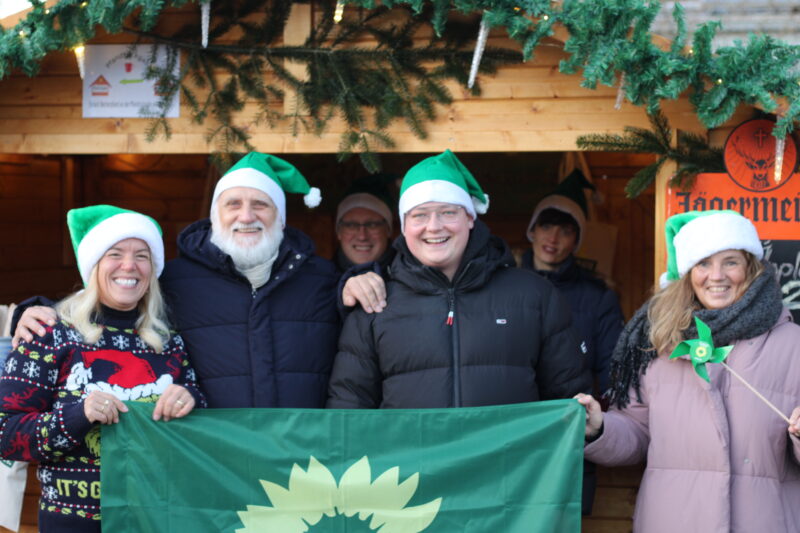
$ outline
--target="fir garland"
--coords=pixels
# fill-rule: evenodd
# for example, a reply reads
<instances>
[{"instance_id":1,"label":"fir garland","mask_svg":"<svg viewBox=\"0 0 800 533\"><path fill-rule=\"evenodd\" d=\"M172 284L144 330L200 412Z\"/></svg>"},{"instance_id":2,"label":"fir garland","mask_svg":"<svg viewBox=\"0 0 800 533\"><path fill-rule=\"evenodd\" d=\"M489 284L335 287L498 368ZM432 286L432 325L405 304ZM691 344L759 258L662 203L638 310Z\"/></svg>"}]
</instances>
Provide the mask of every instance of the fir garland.
<instances>
[{"instance_id":1,"label":"fir garland","mask_svg":"<svg viewBox=\"0 0 800 533\"><path fill-rule=\"evenodd\" d=\"M0 29L0 80L14 67L35 76L42 58L50 51L67 50L92 39L97 25L111 34L126 31L137 34L143 42L157 42L186 52L188 58L178 79L173 79L167 70L152 69L151 74L172 94L181 90L199 123L210 117L215 120L210 136L224 153L239 148L251 149L246 125L234 124L233 113L243 107L245 98L257 100L262 109L250 124L270 123L287 117L269 108L270 102L284 96L283 86L289 85L304 112L290 114L296 128L321 132L331 117L340 114L349 125L340 147L343 155L357 149L365 153L363 160L372 171L378 166L372 150L393 146L386 127L395 119L403 119L415 134L424 138L426 122L435 119L435 105L451 103L452 98L441 82L453 78L466 85L479 17L491 27L500 27L521 44L522 58L530 59L544 37L552 35L554 24L561 24L569 32L563 48L569 57L560 64L561 73L582 72L582 87L615 86L624 76L624 97L655 115L663 99L677 99L687 89L699 119L710 129L726 122L740 104L756 105L778 117L773 133L779 140L792 130L800 111L800 86L793 67L800 61L800 47L788 45L764 35L751 35L748 42L712 50L711 43L720 24L708 22L697 29L691 46L687 46L683 10L677 3L673 15L679 33L667 51L653 44L650 28L661 4L648 0L519 0L342 0L371 10L343 25L332 24L333 2L324 0L325 17L302 47L276 46L292 4L290 0L213 1L208 49L199 44L200 20L171 36L159 35L152 31L164 9L194 0L62 0L48 10L41 0L33 0L34 10L12 29ZM479 67L488 74L501 64L520 60L520 54L509 50L487 49ZM405 25L390 27L380 21L387 10L398 6L410 11ZM305 63L310 79L299 80L283 68L281 58ZM432 24L436 35L422 47L413 46L412 37L422 24ZM214 44L214 40L233 28L243 33L235 45ZM352 41L365 34L378 40L373 48L352 47ZM150 134L169 133L169 122L163 119L155 122ZM226 71L230 77L222 86L212 74L213 69ZM475 20L465 25L452 12L475 14ZM264 22L247 21L248 14L268 12ZM265 84L265 71L274 74L282 84Z\"/></svg>"},{"instance_id":2,"label":"fir garland","mask_svg":"<svg viewBox=\"0 0 800 533\"><path fill-rule=\"evenodd\" d=\"M379 171L378 150L395 146L386 129L394 119L404 120L415 136L426 138L426 122L436 119L436 104L450 104L453 98L443 82L452 79L466 86L472 57L471 43L475 38L479 21L453 22L444 36L433 35L425 44L415 44L415 38L429 21L429 14L414 15L408 8L394 9L387 23L387 7L361 12L344 24L332 23L333 3L322 2L323 16L303 46L277 46L291 10L291 0L212 1L208 47L201 46L199 8L197 24L188 24L170 36L153 31L164 8L186 4L188 0L63 0L48 10L41 1L35 1L33 11L12 30L0 30L0 80L15 66L31 76L37 73L40 61L49 51L70 49L92 38L98 25L110 33L128 32L137 36L140 41L166 47L169 65L158 68L153 51L145 77L156 80L164 96L160 103L162 117L177 92L186 100L197 123L212 122L207 139L218 147L212 158L223 170L238 156L237 152L253 150L248 130L266 124L271 126L280 120L290 120L295 135L302 129L320 134L333 116L343 117L348 127L340 142L340 159L357 150L365 166L371 172ZM494 74L498 65L523 61L518 51L489 47L485 52L480 71ZM148 139L172 134L169 119L157 118L147 130ZM235 114L243 109L246 101L255 102L260 110L244 124L236 123ZM297 102L296 109L286 114L272 105L285 99L287 86ZM284 67L284 60L305 64L307 77L301 80ZM237 31L243 36L234 44L214 43L217 37ZM181 51L185 56L179 76L172 74ZM376 42L371 48L351 44L366 37ZM267 12L260 20L252 15ZM480 95L479 86L471 94Z\"/></svg>"},{"instance_id":3,"label":"fir garland","mask_svg":"<svg viewBox=\"0 0 800 533\"><path fill-rule=\"evenodd\" d=\"M691 91L690 99L700 120L709 128L717 127L729 119L739 104L756 105L779 116L772 135L780 139L793 130L795 121L800 113L800 87L794 66L800 61L800 47L786 44L766 35L751 35L748 42L720 48L712 53L712 43L720 24L712 21L701 25L695 33L691 47L687 46L685 21L682 7L677 3L672 14L677 27L677 36L668 50L663 50L653 43L650 28L661 7L658 1L636 0L565 0L561 2L546 0L379 0L343 0L364 7L410 5L418 13L430 4L434 10L432 20L436 30L443 34L449 27L449 14L454 11L462 13L486 12L491 27L504 27L509 36L521 42L524 58L529 60L543 37L552 35L554 23L561 23L569 33L563 48L571 56L560 63L560 71L566 73L583 72L582 87L595 88L598 83L613 87L623 75L625 96L635 105L645 105L649 114L659 111L661 100L675 100L687 89Z\"/></svg>"},{"instance_id":4,"label":"fir garland","mask_svg":"<svg viewBox=\"0 0 800 533\"><path fill-rule=\"evenodd\" d=\"M653 130L627 126L623 135L611 134L595 134L580 136L576 142L579 148L586 150L597 150L615 152L650 153L658 156L656 161L640 170L630 179L625 188L626 194L629 198L635 198L645 190L655 181L658 171L668 159L677 162L678 170L670 180L671 187L690 188L697 174L703 172L725 172L723 149L711 147L701 136L679 130L677 134L677 148L671 145L672 131L665 116L659 111L648 116Z\"/></svg>"}]
</instances>

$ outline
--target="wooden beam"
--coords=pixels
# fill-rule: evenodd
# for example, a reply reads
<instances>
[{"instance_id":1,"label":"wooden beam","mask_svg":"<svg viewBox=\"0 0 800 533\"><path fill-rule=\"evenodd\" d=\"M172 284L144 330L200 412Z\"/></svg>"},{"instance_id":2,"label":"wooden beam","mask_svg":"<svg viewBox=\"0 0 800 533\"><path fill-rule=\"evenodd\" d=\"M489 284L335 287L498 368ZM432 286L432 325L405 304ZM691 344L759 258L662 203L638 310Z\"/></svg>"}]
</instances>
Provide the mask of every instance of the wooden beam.
<instances>
[{"instance_id":1,"label":"wooden beam","mask_svg":"<svg viewBox=\"0 0 800 533\"><path fill-rule=\"evenodd\" d=\"M310 35L312 28L312 11L310 3L293 3L289 17L284 28L283 37L284 45L289 46L295 46L303 45ZM284 64L284 68L291 74L298 79L303 80L307 78L307 72L305 64L292 62L287 60ZM290 91L284 101L284 112L290 115L298 111L298 102L294 92Z\"/></svg>"},{"instance_id":2,"label":"wooden beam","mask_svg":"<svg viewBox=\"0 0 800 533\"><path fill-rule=\"evenodd\" d=\"M658 285L661 274L666 271L666 260L667 256L665 231L667 190L670 179L674 176L677 171L677 163L672 160L667 160L661 167L656 177L655 186L655 221L654 226L655 230L654 241L654 283ZM673 129L672 138L670 143L673 147L677 147L677 129Z\"/></svg>"},{"instance_id":3,"label":"wooden beam","mask_svg":"<svg viewBox=\"0 0 800 533\"><path fill-rule=\"evenodd\" d=\"M64 215L71 209L75 208L76 165L74 156L68 155L61 158L61 208ZM67 266L74 265L74 252L71 243L71 239L65 223L62 230L62 265Z\"/></svg>"},{"instance_id":4,"label":"wooden beam","mask_svg":"<svg viewBox=\"0 0 800 533\"><path fill-rule=\"evenodd\" d=\"M445 119L429 126L427 139L418 138L400 124L389 131L397 145L391 150L375 148L379 151L399 153L416 152L438 152L447 148L459 152L571 151L576 149L576 141L579 136L601 132L622 133L625 123L600 125L593 120L591 125L582 124L579 116L568 122L560 121L560 128L548 128L547 116L532 120L526 126L525 121L503 114L492 121L480 117L449 121ZM149 143L143 131L111 133L91 132L82 134L72 131L60 133L0 133L0 153L37 154L208 154L216 148L207 142L205 131L199 128L189 132L175 132L169 140L161 138ZM333 126L319 136L309 133L294 136L286 128L253 132L251 142L257 149L270 153L338 153L342 130Z\"/></svg>"}]
</instances>

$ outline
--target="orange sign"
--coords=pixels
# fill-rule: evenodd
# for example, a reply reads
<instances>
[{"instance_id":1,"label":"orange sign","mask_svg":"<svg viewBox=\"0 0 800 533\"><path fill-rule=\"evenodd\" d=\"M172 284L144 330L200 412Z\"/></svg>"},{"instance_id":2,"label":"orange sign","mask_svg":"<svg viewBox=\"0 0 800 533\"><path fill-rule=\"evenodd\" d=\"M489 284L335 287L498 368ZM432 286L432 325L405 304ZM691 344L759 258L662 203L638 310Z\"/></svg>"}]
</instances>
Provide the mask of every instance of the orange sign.
<instances>
[{"instance_id":1,"label":"orange sign","mask_svg":"<svg viewBox=\"0 0 800 533\"><path fill-rule=\"evenodd\" d=\"M782 170L782 179L776 183L774 177L776 140L771 134L774 122L761 119L744 122L732 132L725 144L725 162L728 173L699 174L691 190L668 188L666 198L666 217L692 210L704 211L728 209L738 211L754 223L762 240L800 240L800 178L794 172L797 161L797 151L792 137L787 135Z\"/></svg>"},{"instance_id":2,"label":"orange sign","mask_svg":"<svg viewBox=\"0 0 800 533\"><path fill-rule=\"evenodd\" d=\"M739 212L754 223L761 239L786 240L800 240L800 180L796 177L778 189L766 192L756 193L742 188L728 174L718 173L698 174L694 187L690 190L685 191L668 187L666 217L692 210L732 209Z\"/></svg>"}]
</instances>

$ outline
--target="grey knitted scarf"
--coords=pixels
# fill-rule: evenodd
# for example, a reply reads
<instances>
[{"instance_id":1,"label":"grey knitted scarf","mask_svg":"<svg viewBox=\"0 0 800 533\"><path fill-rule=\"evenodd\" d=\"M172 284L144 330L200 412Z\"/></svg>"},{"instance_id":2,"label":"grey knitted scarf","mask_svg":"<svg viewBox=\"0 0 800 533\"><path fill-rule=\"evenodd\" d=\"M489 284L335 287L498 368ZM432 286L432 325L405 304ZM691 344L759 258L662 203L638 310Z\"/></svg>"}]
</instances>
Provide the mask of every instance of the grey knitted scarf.
<instances>
[{"instance_id":1,"label":"grey knitted scarf","mask_svg":"<svg viewBox=\"0 0 800 533\"><path fill-rule=\"evenodd\" d=\"M783 306L780 288L776 281L774 268L766 262L764 270L738 300L729 306L719 310L707 309L696 310L693 314L707 324L713 333L713 339L716 346L728 345L739 339L753 338L769 330L778 320ZM611 404L623 409L629 402L629 389L633 387L640 402L640 380L649 365L658 356L649 339L648 300L635 314L623 330L612 354L611 371L611 388L607 395ZM691 326L683 332L683 339L697 338L698 334L693 321Z\"/></svg>"}]
</instances>

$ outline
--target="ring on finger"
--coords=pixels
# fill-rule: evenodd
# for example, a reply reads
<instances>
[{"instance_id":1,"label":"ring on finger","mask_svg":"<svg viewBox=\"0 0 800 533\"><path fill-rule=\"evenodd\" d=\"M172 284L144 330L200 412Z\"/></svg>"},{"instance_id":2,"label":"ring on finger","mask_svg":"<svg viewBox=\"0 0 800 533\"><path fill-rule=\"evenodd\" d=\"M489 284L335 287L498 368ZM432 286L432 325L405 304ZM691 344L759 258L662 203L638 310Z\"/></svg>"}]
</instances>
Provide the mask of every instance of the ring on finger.
<instances>
[{"instance_id":1,"label":"ring on finger","mask_svg":"<svg viewBox=\"0 0 800 533\"><path fill-rule=\"evenodd\" d=\"M175 403L181 406L182 406L186 403L180 399L177 399Z\"/></svg>"},{"instance_id":2,"label":"ring on finger","mask_svg":"<svg viewBox=\"0 0 800 533\"><path fill-rule=\"evenodd\" d=\"M104 412L106 408L107 405L106 404L102 404L99 408L100 413L101 412Z\"/></svg>"}]
</instances>

